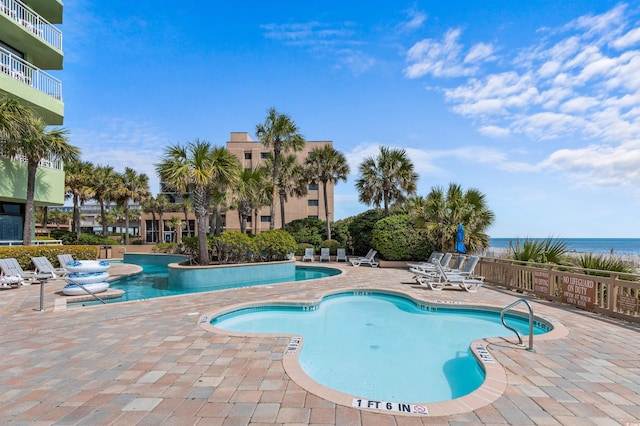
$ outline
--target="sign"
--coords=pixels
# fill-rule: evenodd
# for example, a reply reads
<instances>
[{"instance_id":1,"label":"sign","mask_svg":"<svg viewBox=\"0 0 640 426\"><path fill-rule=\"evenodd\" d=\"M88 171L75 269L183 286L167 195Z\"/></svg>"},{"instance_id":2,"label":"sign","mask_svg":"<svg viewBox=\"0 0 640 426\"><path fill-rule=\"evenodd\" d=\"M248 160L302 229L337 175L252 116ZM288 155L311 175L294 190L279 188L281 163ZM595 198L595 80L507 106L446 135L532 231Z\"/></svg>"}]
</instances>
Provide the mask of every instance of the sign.
<instances>
[{"instance_id":1,"label":"sign","mask_svg":"<svg viewBox=\"0 0 640 426\"><path fill-rule=\"evenodd\" d=\"M474 348L477 354L483 363L493 363L495 362L493 358L486 348L481 344L476 344L475 343Z\"/></svg>"},{"instance_id":2,"label":"sign","mask_svg":"<svg viewBox=\"0 0 640 426\"><path fill-rule=\"evenodd\" d=\"M295 355L302 341L302 337L292 337L285 351L285 355Z\"/></svg>"},{"instance_id":3,"label":"sign","mask_svg":"<svg viewBox=\"0 0 640 426\"><path fill-rule=\"evenodd\" d=\"M360 408L373 409L390 412L410 413L411 414L429 415L427 407L423 405L404 403L369 400L365 399L355 398L352 401L352 407Z\"/></svg>"},{"instance_id":4,"label":"sign","mask_svg":"<svg viewBox=\"0 0 640 426\"><path fill-rule=\"evenodd\" d=\"M540 293L549 294L549 271L545 271L537 270L539 271L534 271L533 276L533 290Z\"/></svg>"},{"instance_id":5,"label":"sign","mask_svg":"<svg viewBox=\"0 0 640 426\"><path fill-rule=\"evenodd\" d=\"M638 312L638 297L633 297L627 294L619 294L617 300L617 306L618 310L626 311L630 311L634 313Z\"/></svg>"},{"instance_id":6,"label":"sign","mask_svg":"<svg viewBox=\"0 0 640 426\"><path fill-rule=\"evenodd\" d=\"M586 309L593 310L595 302L596 290L595 280L565 275L562 278L562 302L574 305Z\"/></svg>"}]
</instances>

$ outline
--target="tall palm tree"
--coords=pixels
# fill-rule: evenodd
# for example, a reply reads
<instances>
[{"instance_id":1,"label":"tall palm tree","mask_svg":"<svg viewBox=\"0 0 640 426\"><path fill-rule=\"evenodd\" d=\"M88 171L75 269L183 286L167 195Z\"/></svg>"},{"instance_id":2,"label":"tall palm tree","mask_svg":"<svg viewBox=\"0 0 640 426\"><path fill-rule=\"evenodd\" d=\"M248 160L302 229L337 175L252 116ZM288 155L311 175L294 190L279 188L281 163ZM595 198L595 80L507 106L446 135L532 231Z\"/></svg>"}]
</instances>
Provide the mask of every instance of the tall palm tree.
<instances>
[{"instance_id":1,"label":"tall palm tree","mask_svg":"<svg viewBox=\"0 0 640 426\"><path fill-rule=\"evenodd\" d=\"M303 196L307 193L308 185L303 166L299 164L294 154L281 156L280 170L277 182L272 183L277 190L277 194L279 198L281 221L281 229L284 229L286 223L285 210L285 205L290 196L297 197ZM273 167L272 158L268 158L265 164L267 168Z\"/></svg>"},{"instance_id":2,"label":"tall palm tree","mask_svg":"<svg viewBox=\"0 0 640 426\"><path fill-rule=\"evenodd\" d=\"M130 211L129 206L130 201L136 203L142 203L151 196L151 192L149 191L148 176L144 173L139 174L132 168L126 166L124 173L120 174L119 183L114 191L117 199L124 210L125 222L125 245L129 244Z\"/></svg>"},{"instance_id":3,"label":"tall palm tree","mask_svg":"<svg viewBox=\"0 0 640 426\"><path fill-rule=\"evenodd\" d=\"M65 168L65 198L71 198L73 203L72 231L76 233L76 238L79 238L81 233L80 220L80 208L85 202L94 197L92 185L94 170L94 165L89 162L76 161L68 162Z\"/></svg>"},{"instance_id":4,"label":"tall palm tree","mask_svg":"<svg viewBox=\"0 0 640 426\"><path fill-rule=\"evenodd\" d=\"M188 213L193 210L193 204L189 193L182 193L182 201L181 206L184 216L184 221L188 237L191 235L190 222L189 223Z\"/></svg>"},{"instance_id":5,"label":"tall palm tree","mask_svg":"<svg viewBox=\"0 0 640 426\"><path fill-rule=\"evenodd\" d=\"M275 201L278 194L278 190L277 186L280 181L280 172L281 154L292 151L296 152L304 149L305 143L304 137L300 134L297 126L287 114L278 113L276 109L273 107L267 110L267 116L264 123L256 125L256 135L264 146L270 148L273 160L272 181L275 185L273 189L270 213L270 229L275 229ZM282 224L284 227L284 218L282 218Z\"/></svg>"},{"instance_id":6,"label":"tall palm tree","mask_svg":"<svg viewBox=\"0 0 640 426\"><path fill-rule=\"evenodd\" d=\"M487 206L484 194L476 189L463 190L460 185L451 183L446 191L440 187L432 188L423 205L416 211L427 230L428 235L436 241L439 250L453 251L455 246L456 231L459 225L463 224L465 228L465 244L469 250L474 251L489 247L489 237L486 232L493 222L495 217L494 213Z\"/></svg>"},{"instance_id":7,"label":"tall palm tree","mask_svg":"<svg viewBox=\"0 0 640 426\"><path fill-rule=\"evenodd\" d=\"M159 236L158 242L164 242L164 224L163 215L169 208L170 204L168 198L164 195L158 194L154 203L153 206L158 216L159 224Z\"/></svg>"},{"instance_id":8,"label":"tall palm tree","mask_svg":"<svg viewBox=\"0 0 640 426\"><path fill-rule=\"evenodd\" d=\"M305 162L310 180L313 182L321 182L323 187L323 194L327 234L327 239L331 239L331 226L328 202L327 186L329 183L334 184L341 180L346 182L349 172L349 168L345 156L330 145L325 145L322 147L313 149L309 154Z\"/></svg>"},{"instance_id":9,"label":"tall palm tree","mask_svg":"<svg viewBox=\"0 0 640 426\"><path fill-rule=\"evenodd\" d=\"M215 235L220 235L223 226L222 219L222 212L228 208L228 192L237 185L242 168L239 159L227 149L223 147L214 147L211 151L211 156L213 168L213 181L210 189L211 199L214 214L212 227Z\"/></svg>"},{"instance_id":10,"label":"tall palm tree","mask_svg":"<svg viewBox=\"0 0 640 426\"><path fill-rule=\"evenodd\" d=\"M380 152L377 157L366 158L359 166L360 177L356 182L356 187L359 193L359 200L368 205L372 204L379 208L382 203L384 209L384 214L388 217L391 203L404 201L407 195L415 195L418 176L414 171L413 165L404 149L392 149L388 147L380 147Z\"/></svg>"},{"instance_id":11,"label":"tall palm tree","mask_svg":"<svg viewBox=\"0 0 640 426\"><path fill-rule=\"evenodd\" d=\"M195 216L197 220L198 254L198 263L202 265L209 264L209 255L207 243L207 230L209 223L211 189L221 184L218 180L222 177L226 177L228 181L239 173L239 161L233 154L229 153L234 158L235 162L226 156L214 154L214 149L209 142L197 140L184 145L177 144L167 147L161 161L155 165L159 178L172 189L178 192L190 192L192 196ZM220 157L224 157L228 161L222 162Z\"/></svg>"},{"instance_id":12,"label":"tall palm tree","mask_svg":"<svg viewBox=\"0 0 640 426\"><path fill-rule=\"evenodd\" d=\"M105 204L116 201L117 197L116 189L118 176L113 167L99 165L93 170L92 177L93 177L91 185L93 189L93 199L99 203L100 207L101 222L106 224L106 211ZM103 237L108 238L108 228L103 225Z\"/></svg>"},{"instance_id":13,"label":"tall palm tree","mask_svg":"<svg viewBox=\"0 0 640 426\"><path fill-rule=\"evenodd\" d=\"M155 225L156 221L156 206L157 202L155 197L151 196L146 201L141 204L141 208L144 213L150 213L152 216L151 226L152 242L160 242L156 235Z\"/></svg>"},{"instance_id":14,"label":"tall palm tree","mask_svg":"<svg viewBox=\"0 0 640 426\"><path fill-rule=\"evenodd\" d=\"M244 169L240 174L238 184L233 192L233 204L238 213L240 224L240 232L246 233L248 217L250 219L252 212L252 201L259 190L265 185L266 177L265 172L267 168L261 167L255 167L252 169Z\"/></svg>"},{"instance_id":15,"label":"tall palm tree","mask_svg":"<svg viewBox=\"0 0 640 426\"><path fill-rule=\"evenodd\" d=\"M68 131L64 129L47 129L47 124L30 109L21 105L16 100L5 100L0 105L0 131L3 140L0 146L5 156L11 157L22 155L26 158L27 168L27 185L24 222L23 227L23 242L25 246L31 245L33 232L35 208L35 187L37 176L37 169L40 162L44 159L51 159L66 162L77 160L80 154L80 149L68 143Z\"/></svg>"}]
</instances>

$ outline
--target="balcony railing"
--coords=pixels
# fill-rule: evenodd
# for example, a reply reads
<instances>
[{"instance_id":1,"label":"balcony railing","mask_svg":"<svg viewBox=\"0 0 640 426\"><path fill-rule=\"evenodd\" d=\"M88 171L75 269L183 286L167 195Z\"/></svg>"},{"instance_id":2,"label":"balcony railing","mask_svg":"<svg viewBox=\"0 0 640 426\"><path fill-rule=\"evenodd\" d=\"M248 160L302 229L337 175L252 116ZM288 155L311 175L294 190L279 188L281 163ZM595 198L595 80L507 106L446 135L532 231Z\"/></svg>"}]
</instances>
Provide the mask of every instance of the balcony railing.
<instances>
[{"instance_id":1,"label":"balcony railing","mask_svg":"<svg viewBox=\"0 0 640 426\"><path fill-rule=\"evenodd\" d=\"M51 24L36 13L30 8L19 0L0 0L0 12L12 19L24 27L30 32L50 45L58 50L62 50L62 32L56 27Z\"/></svg>"},{"instance_id":2,"label":"balcony railing","mask_svg":"<svg viewBox=\"0 0 640 426\"><path fill-rule=\"evenodd\" d=\"M40 167L58 170L63 170L63 162L59 159L53 156L48 157L50 158L45 158L41 159L38 165ZM18 162L27 163L27 157L21 154L16 155L10 158L1 151L0 152L0 158L7 158L13 161Z\"/></svg>"},{"instance_id":3,"label":"balcony railing","mask_svg":"<svg viewBox=\"0 0 640 426\"><path fill-rule=\"evenodd\" d=\"M32 87L41 92L58 100L62 101L62 82L45 72L37 68L0 46L0 72L10 76L15 79Z\"/></svg>"}]
</instances>

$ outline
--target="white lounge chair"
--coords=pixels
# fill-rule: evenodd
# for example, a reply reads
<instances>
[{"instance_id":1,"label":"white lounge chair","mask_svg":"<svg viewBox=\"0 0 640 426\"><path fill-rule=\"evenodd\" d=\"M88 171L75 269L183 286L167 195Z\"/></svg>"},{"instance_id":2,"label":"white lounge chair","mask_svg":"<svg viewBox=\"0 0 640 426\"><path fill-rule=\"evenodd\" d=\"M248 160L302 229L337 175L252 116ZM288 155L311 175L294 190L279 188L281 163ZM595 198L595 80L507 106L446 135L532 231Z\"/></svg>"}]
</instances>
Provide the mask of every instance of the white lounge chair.
<instances>
[{"instance_id":1,"label":"white lounge chair","mask_svg":"<svg viewBox=\"0 0 640 426\"><path fill-rule=\"evenodd\" d=\"M44 257L31 257L32 261L35 267L36 274L51 274L52 278L56 278L65 276L69 272L63 268L57 268L52 265L48 258Z\"/></svg>"},{"instance_id":2,"label":"white lounge chair","mask_svg":"<svg viewBox=\"0 0 640 426\"><path fill-rule=\"evenodd\" d=\"M439 262L443 269L447 269L449 263L452 257L452 253L448 253L444 254L438 253L440 255L440 259L438 260L437 256L430 256L431 262L410 263L406 264L411 268L413 268L425 271L426 272L431 272L435 271L435 267L434 262Z\"/></svg>"},{"instance_id":3,"label":"white lounge chair","mask_svg":"<svg viewBox=\"0 0 640 426\"><path fill-rule=\"evenodd\" d=\"M342 261L347 262L348 260L346 253L346 249L344 248L338 248L337 251L336 258L336 262L338 262Z\"/></svg>"},{"instance_id":4,"label":"white lounge chair","mask_svg":"<svg viewBox=\"0 0 640 426\"><path fill-rule=\"evenodd\" d=\"M362 264L367 264L371 266L372 267L376 267L380 264L375 259L375 255L377 254L377 250L370 249L366 256L365 257L353 258L349 259L349 262L354 266L359 266Z\"/></svg>"},{"instance_id":5,"label":"white lounge chair","mask_svg":"<svg viewBox=\"0 0 640 426\"><path fill-rule=\"evenodd\" d=\"M427 286L433 290L441 290L447 286L457 286L469 292L475 293L484 283L484 278L471 275L472 274L462 275L460 273L446 272L438 262L433 262L436 268L436 272L427 272L416 269L411 269L417 282L421 285Z\"/></svg>"},{"instance_id":6,"label":"white lounge chair","mask_svg":"<svg viewBox=\"0 0 640 426\"><path fill-rule=\"evenodd\" d=\"M72 255L70 254L59 254L57 255L60 265L61 268L64 268L66 264L74 260Z\"/></svg>"},{"instance_id":7,"label":"white lounge chair","mask_svg":"<svg viewBox=\"0 0 640 426\"><path fill-rule=\"evenodd\" d=\"M325 260L330 262L330 249L328 248L321 248L321 252L320 255L319 260L321 263L324 259Z\"/></svg>"},{"instance_id":8,"label":"white lounge chair","mask_svg":"<svg viewBox=\"0 0 640 426\"><path fill-rule=\"evenodd\" d=\"M0 268L5 279L2 281L6 281L8 285L9 284L15 284L15 281L18 280L19 285L25 284L26 282L31 283L35 281L37 275L36 272L24 271L18 262L15 258L6 258L4 259L0 259Z\"/></svg>"},{"instance_id":9,"label":"white lounge chair","mask_svg":"<svg viewBox=\"0 0 640 426\"><path fill-rule=\"evenodd\" d=\"M314 249L312 248L306 248L305 250L305 254L303 255L302 260L303 262L307 260L313 262L314 260Z\"/></svg>"}]
</instances>

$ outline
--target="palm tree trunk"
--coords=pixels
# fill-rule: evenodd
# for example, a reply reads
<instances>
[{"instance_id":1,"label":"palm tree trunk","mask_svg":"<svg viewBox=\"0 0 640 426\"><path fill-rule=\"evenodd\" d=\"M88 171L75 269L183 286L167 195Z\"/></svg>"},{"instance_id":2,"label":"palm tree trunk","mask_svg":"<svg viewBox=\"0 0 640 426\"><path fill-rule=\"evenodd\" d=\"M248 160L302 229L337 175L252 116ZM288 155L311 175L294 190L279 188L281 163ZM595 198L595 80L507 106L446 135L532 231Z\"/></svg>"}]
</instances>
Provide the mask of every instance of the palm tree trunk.
<instances>
[{"instance_id":1,"label":"palm tree trunk","mask_svg":"<svg viewBox=\"0 0 640 426\"><path fill-rule=\"evenodd\" d=\"M129 245L129 204L127 199L125 206L125 245Z\"/></svg>"},{"instance_id":2,"label":"palm tree trunk","mask_svg":"<svg viewBox=\"0 0 640 426\"><path fill-rule=\"evenodd\" d=\"M43 206L42 209L43 214L42 217L42 225L43 229L46 233L47 229L48 221L48 206Z\"/></svg>"},{"instance_id":3,"label":"palm tree trunk","mask_svg":"<svg viewBox=\"0 0 640 426\"><path fill-rule=\"evenodd\" d=\"M284 229L285 225L285 198L282 194L280 197L280 201L281 219L281 229Z\"/></svg>"},{"instance_id":4,"label":"palm tree trunk","mask_svg":"<svg viewBox=\"0 0 640 426\"><path fill-rule=\"evenodd\" d=\"M100 200L101 219L103 236L105 238L109 237L108 236L108 228L107 223L106 212L103 200Z\"/></svg>"},{"instance_id":5,"label":"palm tree trunk","mask_svg":"<svg viewBox=\"0 0 640 426\"><path fill-rule=\"evenodd\" d=\"M28 162L27 189L25 209L25 214L23 230L23 246L30 246L32 243L32 233L35 203L34 199L35 197L35 184L37 168L37 163Z\"/></svg>"},{"instance_id":6,"label":"palm tree trunk","mask_svg":"<svg viewBox=\"0 0 640 426\"><path fill-rule=\"evenodd\" d=\"M327 183L327 182L328 181L324 181L322 182L323 186L324 208L325 212L326 226L327 239L330 240L331 238L331 226L328 207Z\"/></svg>"}]
</instances>

